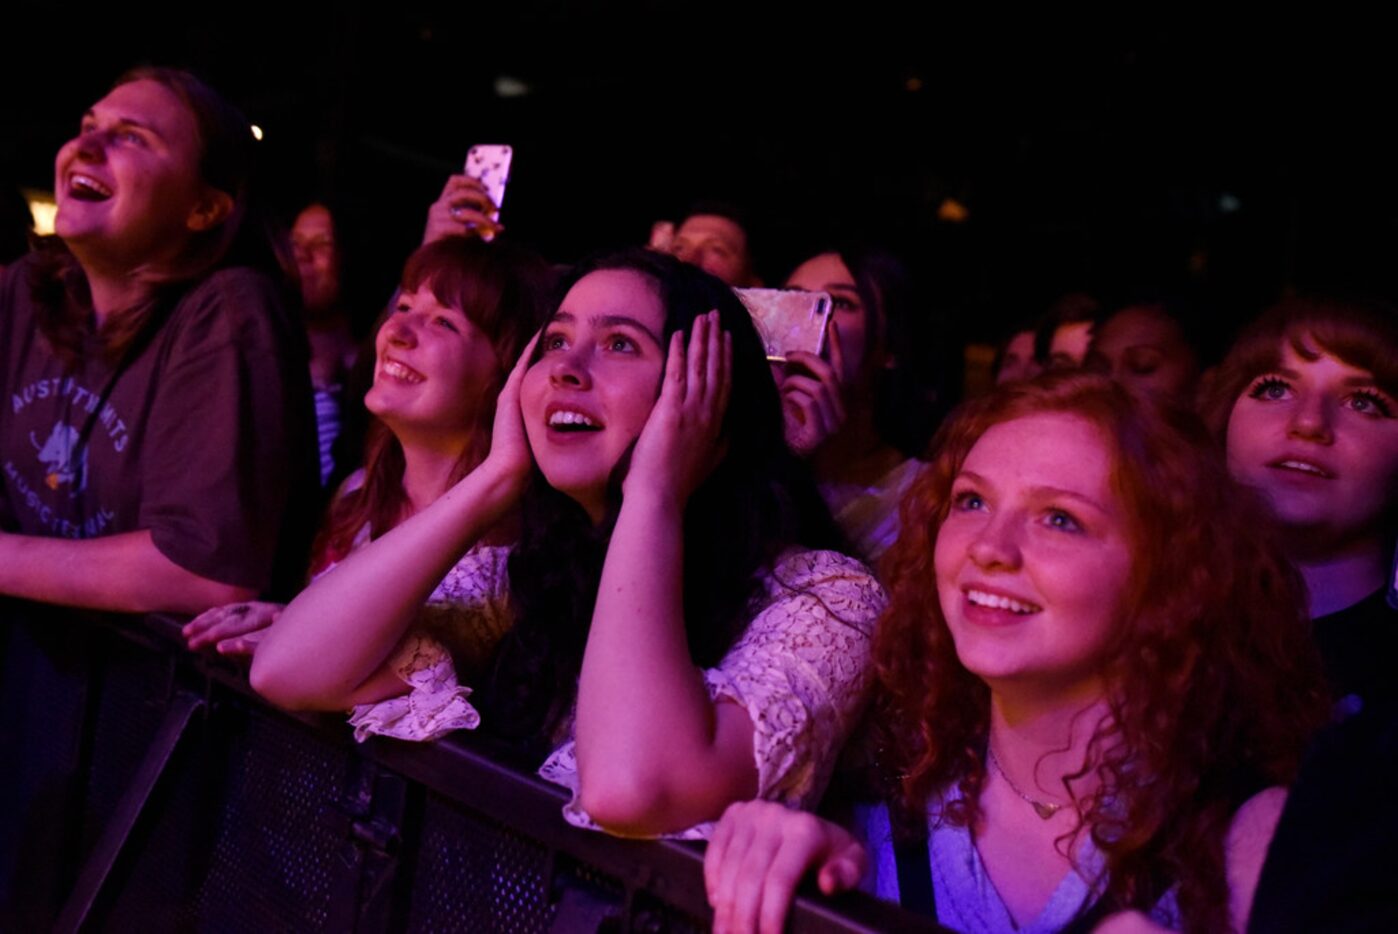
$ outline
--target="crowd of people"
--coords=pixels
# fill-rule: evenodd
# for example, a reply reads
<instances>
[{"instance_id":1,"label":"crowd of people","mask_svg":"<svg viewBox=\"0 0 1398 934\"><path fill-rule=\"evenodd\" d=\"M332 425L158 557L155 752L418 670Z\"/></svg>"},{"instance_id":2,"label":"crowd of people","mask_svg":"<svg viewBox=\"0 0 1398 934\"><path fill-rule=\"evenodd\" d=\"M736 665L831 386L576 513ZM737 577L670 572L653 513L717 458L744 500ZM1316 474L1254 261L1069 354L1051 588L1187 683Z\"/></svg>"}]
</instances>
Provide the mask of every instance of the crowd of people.
<instances>
[{"instance_id":1,"label":"crowd of people","mask_svg":"<svg viewBox=\"0 0 1398 934\"><path fill-rule=\"evenodd\" d=\"M962 931L1305 929L1394 923L1393 860L1372 830L1395 822L1387 778L1394 775L1395 537L1398 533L1398 312L1374 299L1287 296L1233 339L1179 296L1145 293L1114 303L1075 293L1007 333L995 361L996 389L958 404L960 359L900 260L886 249L842 243L811 251L782 284L832 298L823 349L771 362L736 288L760 285L741 213L709 203L637 244L562 270L509 239L482 184L462 175L447 180L392 296L349 295L334 207L311 203L284 232L267 223L251 186L252 136L238 111L187 72L148 68L127 73L86 114L55 162L56 233L0 272L0 378L8 405L0 429L0 595L96 610L185 612L188 649L248 659L252 688L284 709L345 711L356 734L427 742L461 729L572 792L567 821L621 836L707 838L705 877L718 931L779 931L797 885L809 874L826 893L860 886ZM364 342L351 307L384 307ZM1317 857L1338 869L1309 885Z\"/></svg>"}]
</instances>

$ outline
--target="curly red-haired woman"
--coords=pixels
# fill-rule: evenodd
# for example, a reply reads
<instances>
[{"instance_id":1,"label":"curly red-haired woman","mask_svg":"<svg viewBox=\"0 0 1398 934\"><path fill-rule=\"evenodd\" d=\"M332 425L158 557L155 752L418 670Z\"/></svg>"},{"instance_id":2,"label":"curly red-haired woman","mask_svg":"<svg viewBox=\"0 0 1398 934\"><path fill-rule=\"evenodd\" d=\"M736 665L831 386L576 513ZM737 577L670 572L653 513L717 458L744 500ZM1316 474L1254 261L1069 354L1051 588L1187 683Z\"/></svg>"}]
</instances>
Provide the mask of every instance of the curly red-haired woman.
<instances>
[{"instance_id":1,"label":"curly red-haired woman","mask_svg":"<svg viewBox=\"0 0 1398 934\"><path fill-rule=\"evenodd\" d=\"M711 842L705 870L720 930L778 929L796 879L813 867L825 892L854 886L866 873L874 890L955 928L1060 930L1128 910L1142 923L1211 931L1244 925L1262 858L1306 739L1326 711L1317 660L1309 645L1296 575L1272 544L1251 497L1231 482L1202 425L1187 413L1158 408L1099 376L1071 372L1008 386L963 408L940 433L936 454L903 505L902 534L885 565L892 601L876 635L884 771L889 802L862 815L862 840L818 818L756 803L732 807Z\"/></svg>"}]
</instances>

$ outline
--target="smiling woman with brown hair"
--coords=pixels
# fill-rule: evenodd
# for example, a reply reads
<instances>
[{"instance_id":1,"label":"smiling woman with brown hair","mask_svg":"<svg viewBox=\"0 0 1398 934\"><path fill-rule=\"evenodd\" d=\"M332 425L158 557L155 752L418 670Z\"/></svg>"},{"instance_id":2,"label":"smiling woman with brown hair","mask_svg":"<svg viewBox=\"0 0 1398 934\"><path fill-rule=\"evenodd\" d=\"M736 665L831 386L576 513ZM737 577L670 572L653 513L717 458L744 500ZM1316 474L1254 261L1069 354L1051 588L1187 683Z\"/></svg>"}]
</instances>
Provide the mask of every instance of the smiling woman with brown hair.
<instances>
[{"instance_id":1,"label":"smiling woman with brown hair","mask_svg":"<svg viewBox=\"0 0 1398 934\"><path fill-rule=\"evenodd\" d=\"M82 117L77 135L60 149L55 164L56 238L0 277L0 382L8 407L0 432L0 594L97 609L194 611L264 591L281 570L284 582L299 574L309 527L313 464L303 341L285 316L278 286L253 265L272 270L271 252L248 217L254 141L247 121L214 91L186 72L159 68L130 71Z\"/></svg>"}]
</instances>

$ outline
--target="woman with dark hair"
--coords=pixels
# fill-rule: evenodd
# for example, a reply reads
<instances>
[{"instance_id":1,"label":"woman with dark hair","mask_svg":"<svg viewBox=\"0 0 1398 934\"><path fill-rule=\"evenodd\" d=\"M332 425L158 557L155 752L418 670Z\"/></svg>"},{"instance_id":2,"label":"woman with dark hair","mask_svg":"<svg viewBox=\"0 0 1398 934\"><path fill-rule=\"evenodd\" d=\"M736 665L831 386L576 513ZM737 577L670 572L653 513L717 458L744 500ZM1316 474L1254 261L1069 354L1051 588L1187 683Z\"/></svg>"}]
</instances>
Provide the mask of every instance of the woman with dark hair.
<instances>
[{"instance_id":1,"label":"woman with dark hair","mask_svg":"<svg viewBox=\"0 0 1398 934\"><path fill-rule=\"evenodd\" d=\"M496 400L505 379L507 362L516 359L527 338L544 316L549 269L542 259L512 244L449 238L421 247L406 262L396 300L377 330L374 381L364 400L370 415L363 468L347 478L312 549L311 575L322 575L351 552L377 538L428 505L480 463L487 449ZM490 562L495 547L508 543L512 528L498 528L483 536L482 546L466 553L427 599L418 627L381 674L389 688L412 681L433 665L449 671L454 661L468 676L476 676L510 621L507 614L465 615L455 612L461 601L455 588L472 579L477 565ZM183 631L191 649L213 648L223 654L250 656L284 605L244 602L211 609L186 625ZM378 715L442 720L442 710L457 710L454 694L447 694L433 708L379 710ZM427 634L450 650L450 657L425 638Z\"/></svg>"},{"instance_id":2,"label":"woman with dark hair","mask_svg":"<svg viewBox=\"0 0 1398 934\"><path fill-rule=\"evenodd\" d=\"M60 149L55 163L56 236L0 277L0 379L8 409L0 428L0 594L97 609L199 611L211 605L250 597L300 575L310 528L314 465L304 342L283 311L282 294L263 270L275 269L268 243L249 214L254 141L247 121L215 92L186 72L148 67L128 73L84 115L78 135Z\"/></svg>"},{"instance_id":3,"label":"woman with dark hair","mask_svg":"<svg viewBox=\"0 0 1398 934\"><path fill-rule=\"evenodd\" d=\"M1033 378L1044 370L1034 354L1035 326L1030 320L1019 320L1010 326L997 347L991 370L995 384L1014 382Z\"/></svg>"},{"instance_id":4,"label":"woman with dark hair","mask_svg":"<svg viewBox=\"0 0 1398 934\"><path fill-rule=\"evenodd\" d=\"M585 265L502 391L489 456L440 499L315 582L274 624L253 663L252 684L272 701L291 707L335 709L373 698L365 686L404 634L422 600L444 571L523 496L523 533L508 561L482 572L476 595L485 604L508 604L516 618L479 696L485 726L541 753L554 749L542 772L577 792L565 814L578 823L630 834L674 832L716 817L727 803L756 794L802 804L816 800L862 699L870 626L883 601L876 583L856 561L818 548L838 537L801 468L783 444L776 393L759 339L742 305L719 280L667 256L635 249Z\"/></svg>"},{"instance_id":5,"label":"woman with dark hair","mask_svg":"<svg viewBox=\"0 0 1398 934\"><path fill-rule=\"evenodd\" d=\"M1203 399L1203 414L1226 445L1230 473L1240 482L1261 491L1280 526L1282 543L1305 578L1315 637L1326 662L1333 689L1351 710L1364 701L1397 697L1391 662L1398 649L1398 614L1385 600L1398 532L1398 312L1390 306L1332 299L1294 299L1274 307L1243 333L1218 370Z\"/></svg>"},{"instance_id":6,"label":"woman with dark hair","mask_svg":"<svg viewBox=\"0 0 1398 934\"><path fill-rule=\"evenodd\" d=\"M719 930L778 930L797 878L813 867L825 892L854 886L871 863L873 889L958 930L1088 930L1110 912L1135 911L1168 928L1242 930L1266 845L1308 735L1326 714L1323 690L1297 598L1300 585L1245 492L1230 482L1202 425L1186 412L1155 406L1100 376L1068 372L1010 385L966 406L941 430L934 458L905 500L903 533L888 558L891 605L879 624L874 651L886 801L865 815L862 843L837 826L810 816L753 804L730 808L710 843L705 872Z\"/></svg>"},{"instance_id":7,"label":"woman with dark hair","mask_svg":"<svg viewBox=\"0 0 1398 934\"><path fill-rule=\"evenodd\" d=\"M795 452L810 461L830 510L860 555L867 561L876 561L897 536L897 503L917 472L926 442L947 409L958 375L946 334L933 333L931 310L917 305L909 273L895 257L881 250L848 248L818 254L798 266L787 279L786 288L829 292L833 305L828 336L829 360L802 351L791 354L780 381L788 443Z\"/></svg>"}]
</instances>

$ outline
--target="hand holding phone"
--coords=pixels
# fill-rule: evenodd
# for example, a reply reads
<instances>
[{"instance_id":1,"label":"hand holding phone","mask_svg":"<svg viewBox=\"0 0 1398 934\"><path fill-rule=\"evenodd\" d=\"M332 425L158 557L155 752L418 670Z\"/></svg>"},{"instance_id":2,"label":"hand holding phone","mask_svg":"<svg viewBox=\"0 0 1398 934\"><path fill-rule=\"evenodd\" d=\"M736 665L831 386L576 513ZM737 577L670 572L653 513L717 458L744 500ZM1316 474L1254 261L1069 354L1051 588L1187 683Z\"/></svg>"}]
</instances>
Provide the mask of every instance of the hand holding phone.
<instances>
[{"instance_id":1,"label":"hand holding phone","mask_svg":"<svg viewBox=\"0 0 1398 934\"><path fill-rule=\"evenodd\" d=\"M512 159L512 147L508 145L490 144L478 144L469 149L465 164L464 175L479 181L494 207L490 220L498 222L500 209L502 205L509 176Z\"/></svg>"}]
</instances>

